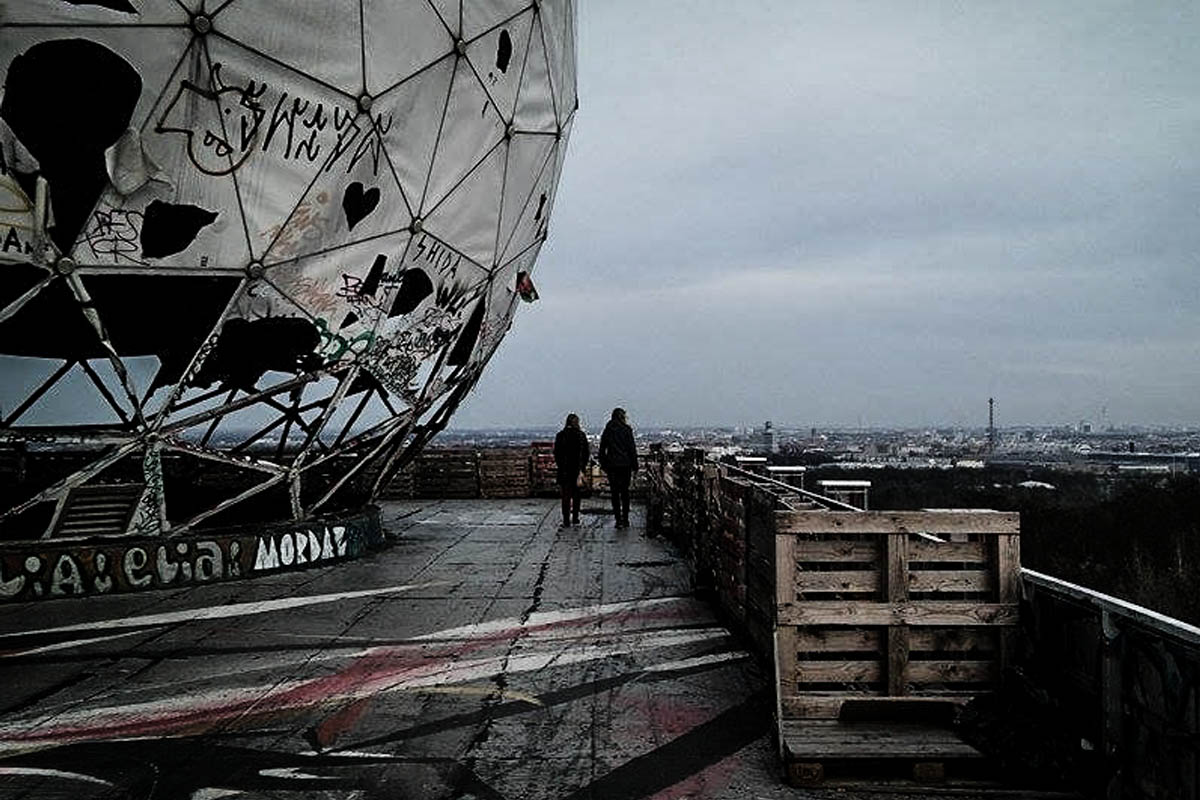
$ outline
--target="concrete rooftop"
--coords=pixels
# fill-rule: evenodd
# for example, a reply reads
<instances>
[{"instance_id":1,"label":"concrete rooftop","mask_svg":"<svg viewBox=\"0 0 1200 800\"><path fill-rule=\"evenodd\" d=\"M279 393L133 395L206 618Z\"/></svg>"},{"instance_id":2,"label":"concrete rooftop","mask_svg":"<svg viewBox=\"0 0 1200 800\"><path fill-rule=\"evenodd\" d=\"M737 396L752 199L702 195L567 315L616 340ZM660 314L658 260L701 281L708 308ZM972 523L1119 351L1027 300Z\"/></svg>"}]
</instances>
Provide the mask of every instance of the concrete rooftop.
<instances>
[{"instance_id":1,"label":"concrete rooftop","mask_svg":"<svg viewBox=\"0 0 1200 800\"><path fill-rule=\"evenodd\" d=\"M397 545L356 562L245 581L168 591L0 607L0 798L250 798L562 800L569 798L752 798L762 800L859 796L859 791L799 790L782 785L770 735L773 707L768 680L704 602L691 595L686 567L669 543L644 536L638 511L629 530L616 530L602 499L585 500L582 526L560 531L557 500L411 501L384 505L384 525L399 537Z\"/></svg>"}]
</instances>

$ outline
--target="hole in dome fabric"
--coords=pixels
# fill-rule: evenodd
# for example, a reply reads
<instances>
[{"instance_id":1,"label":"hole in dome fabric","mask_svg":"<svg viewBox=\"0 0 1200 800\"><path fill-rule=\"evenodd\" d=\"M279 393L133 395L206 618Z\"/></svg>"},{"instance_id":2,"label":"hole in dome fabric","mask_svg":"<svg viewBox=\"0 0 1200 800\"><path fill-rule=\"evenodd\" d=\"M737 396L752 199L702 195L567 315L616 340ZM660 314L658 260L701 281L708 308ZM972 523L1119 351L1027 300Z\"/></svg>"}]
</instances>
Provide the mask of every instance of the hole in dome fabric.
<instances>
[{"instance_id":1,"label":"hole in dome fabric","mask_svg":"<svg viewBox=\"0 0 1200 800\"><path fill-rule=\"evenodd\" d=\"M10 62L0 114L38 163L49 185L55 225L49 234L60 250L67 251L72 246L109 180L103 153L124 134L142 91L142 79L127 61L103 45L84 39L61 39L36 44ZM23 188L31 198L35 192L33 178L22 180Z\"/></svg>"},{"instance_id":2,"label":"hole in dome fabric","mask_svg":"<svg viewBox=\"0 0 1200 800\"><path fill-rule=\"evenodd\" d=\"M482 324L484 312L484 303L481 299L477 304L470 318L464 326L459 337L447 359L447 364L451 366L461 366L466 364L478 340Z\"/></svg>"}]
</instances>

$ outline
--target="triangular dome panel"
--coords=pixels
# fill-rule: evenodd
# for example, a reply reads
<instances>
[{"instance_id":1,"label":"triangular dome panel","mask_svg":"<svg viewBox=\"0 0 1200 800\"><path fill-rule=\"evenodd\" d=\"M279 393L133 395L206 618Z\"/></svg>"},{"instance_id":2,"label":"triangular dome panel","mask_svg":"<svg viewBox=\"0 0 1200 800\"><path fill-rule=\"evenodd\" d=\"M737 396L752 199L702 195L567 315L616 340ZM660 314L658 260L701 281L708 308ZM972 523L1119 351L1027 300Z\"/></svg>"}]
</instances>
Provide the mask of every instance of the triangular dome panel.
<instances>
[{"instance_id":1,"label":"triangular dome panel","mask_svg":"<svg viewBox=\"0 0 1200 800\"><path fill-rule=\"evenodd\" d=\"M320 170L284 224L278 227L262 262L268 266L347 246L357 242L374 239L408 227L412 220L410 206L384 149L373 133L365 132L359 135L363 149L354 153L343 168ZM376 124L363 114L356 123L364 126Z\"/></svg>"},{"instance_id":2,"label":"triangular dome panel","mask_svg":"<svg viewBox=\"0 0 1200 800\"><path fill-rule=\"evenodd\" d=\"M429 211L424 221L425 229L442 240L456 243L460 252L478 264L490 268L495 260L500 200L503 188L506 160L505 147L499 147L483 162L449 195L435 208Z\"/></svg>"},{"instance_id":3,"label":"triangular dome panel","mask_svg":"<svg viewBox=\"0 0 1200 800\"><path fill-rule=\"evenodd\" d=\"M517 97L513 123L516 129L521 131L556 132L558 128L545 45L542 29L544 20L540 14L534 18L532 35Z\"/></svg>"},{"instance_id":4,"label":"triangular dome panel","mask_svg":"<svg viewBox=\"0 0 1200 800\"><path fill-rule=\"evenodd\" d=\"M319 2L242 2L227 4L212 20L214 30L222 40L226 39L285 65L305 82L323 83L328 89L345 93L350 97L357 97L364 88L362 49L363 31L359 0L323 0ZM258 80L267 82L268 76L264 73ZM210 33L208 38L211 43L215 38Z\"/></svg>"},{"instance_id":5,"label":"triangular dome panel","mask_svg":"<svg viewBox=\"0 0 1200 800\"><path fill-rule=\"evenodd\" d=\"M38 26L16 27L0 27L0 53L13 60L4 66L5 86L1 107L6 125L37 162L48 183L53 242L68 251L90 222L96 205L110 184L106 155L145 123L191 40L186 30L178 28L97 27L87 29L86 38L73 31Z\"/></svg>"},{"instance_id":6,"label":"triangular dome panel","mask_svg":"<svg viewBox=\"0 0 1200 800\"><path fill-rule=\"evenodd\" d=\"M365 59L368 94L374 96L384 93L440 59L454 53L455 41L434 9L427 3L398 3L393 0L363 0ZM406 32L406 46L397 46L395 30Z\"/></svg>"},{"instance_id":7,"label":"triangular dome panel","mask_svg":"<svg viewBox=\"0 0 1200 800\"><path fill-rule=\"evenodd\" d=\"M527 10L471 41L467 51L467 56L488 93L498 107L501 117L506 121L512 121L515 111L515 101L526 59L534 14L531 10Z\"/></svg>"},{"instance_id":8,"label":"triangular dome panel","mask_svg":"<svg viewBox=\"0 0 1200 800\"><path fill-rule=\"evenodd\" d=\"M435 9L448 32L456 39L461 38L463 12L462 7L462 0L428 0L429 4Z\"/></svg>"},{"instance_id":9,"label":"triangular dome panel","mask_svg":"<svg viewBox=\"0 0 1200 800\"><path fill-rule=\"evenodd\" d=\"M519 272L529 272L538 252L536 247L522 258L515 261L493 276L488 302L487 313L481 330L479 344L471 362L479 369L490 359L511 327L520 304L520 299L517 289L517 277Z\"/></svg>"},{"instance_id":10,"label":"triangular dome panel","mask_svg":"<svg viewBox=\"0 0 1200 800\"><path fill-rule=\"evenodd\" d=\"M326 363L354 359L369 349L380 321L390 310L399 287L399 277L411 233L403 231L344 246L329 252L307 257L271 268L267 273L272 284L312 317L321 338L321 346L318 351Z\"/></svg>"},{"instance_id":11,"label":"triangular dome panel","mask_svg":"<svg viewBox=\"0 0 1200 800\"><path fill-rule=\"evenodd\" d=\"M484 35L495 32L500 26L509 24L513 18L524 11L532 13L534 4L529 0L475 0L463 4L463 38L469 41L473 41Z\"/></svg>"},{"instance_id":12,"label":"triangular dome panel","mask_svg":"<svg viewBox=\"0 0 1200 800\"><path fill-rule=\"evenodd\" d=\"M381 118L382 138L390 166L394 171L410 206L416 211L424 198L432 167L440 129L457 63L456 57L448 57L373 100L372 112Z\"/></svg>"},{"instance_id":13,"label":"triangular dome panel","mask_svg":"<svg viewBox=\"0 0 1200 800\"><path fill-rule=\"evenodd\" d=\"M530 202L539 202L534 190L539 186L539 181L555 151L555 138L545 134L516 134L512 138L507 151L508 162L501 209L500 232L498 251L502 256L513 236L517 223L522 217Z\"/></svg>"},{"instance_id":14,"label":"triangular dome panel","mask_svg":"<svg viewBox=\"0 0 1200 800\"><path fill-rule=\"evenodd\" d=\"M429 234L420 234L411 241L404 263L399 289L390 309L377 327L371 350L361 361L382 385L411 405L422 387L416 379L423 366L427 368L431 358L445 352L457 339L475 300L488 280L488 273Z\"/></svg>"},{"instance_id":15,"label":"triangular dome panel","mask_svg":"<svg viewBox=\"0 0 1200 800\"><path fill-rule=\"evenodd\" d=\"M532 189L521 208L516 223L506 244L502 245L499 262L503 264L522 253L535 243L541 241L547 234L557 180L558 161L557 155L562 143L557 142L542 166Z\"/></svg>"},{"instance_id":16,"label":"triangular dome panel","mask_svg":"<svg viewBox=\"0 0 1200 800\"><path fill-rule=\"evenodd\" d=\"M161 25L174 25L186 26L189 21L188 9L196 9L203 0L180 0L176 2L139 2L131 7L136 8L134 12L94 5L79 5L58 0L21 0L5 5L3 22L16 26L58 26L65 25L90 27L124 25L136 26Z\"/></svg>"},{"instance_id":17,"label":"triangular dome panel","mask_svg":"<svg viewBox=\"0 0 1200 800\"><path fill-rule=\"evenodd\" d=\"M574 32L573 5L565 0L544 0L539 7L552 83L556 118L561 126L573 112L576 100L575 73Z\"/></svg>"},{"instance_id":18,"label":"triangular dome panel","mask_svg":"<svg viewBox=\"0 0 1200 800\"><path fill-rule=\"evenodd\" d=\"M467 59L459 58L454 79L441 128L429 184L421 210L435 206L451 191L504 139L505 125L492 102L477 79Z\"/></svg>"}]
</instances>

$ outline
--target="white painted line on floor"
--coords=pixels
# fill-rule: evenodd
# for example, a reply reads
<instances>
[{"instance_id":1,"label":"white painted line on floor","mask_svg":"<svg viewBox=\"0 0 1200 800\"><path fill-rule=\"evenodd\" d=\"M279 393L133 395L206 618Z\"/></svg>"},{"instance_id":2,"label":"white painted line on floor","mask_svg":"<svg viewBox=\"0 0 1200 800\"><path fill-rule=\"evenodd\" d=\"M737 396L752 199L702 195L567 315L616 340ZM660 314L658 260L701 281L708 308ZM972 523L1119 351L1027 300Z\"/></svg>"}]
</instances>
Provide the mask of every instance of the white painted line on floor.
<instances>
[{"instance_id":1,"label":"white painted line on floor","mask_svg":"<svg viewBox=\"0 0 1200 800\"><path fill-rule=\"evenodd\" d=\"M193 792L189 800L221 800L224 798L241 796L245 793L241 791L214 787L204 787Z\"/></svg>"},{"instance_id":2,"label":"white painted line on floor","mask_svg":"<svg viewBox=\"0 0 1200 800\"><path fill-rule=\"evenodd\" d=\"M671 662L666 662L645 667L645 672L661 672L680 671L696 667L749 659L752 655L746 651L728 651L730 652L719 653Z\"/></svg>"},{"instance_id":3,"label":"white painted line on floor","mask_svg":"<svg viewBox=\"0 0 1200 800\"><path fill-rule=\"evenodd\" d=\"M259 770L259 776L306 781L318 780L325 781L337 781L342 779L336 776L321 776L301 771L299 767L283 767L279 768L270 768Z\"/></svg>"},{"instance_id":4,"label":"white painted line on floor","mask_svg":"<svg viewBox=\"0 0 1200 800\"><path fill-rule=\"evenodd\" d=\"M307 756L327 758L343 757L349 759L384 759L395 762L403 762L407 760L404 756L400 756L395 753L342 750L317 751L313 750L303 750L298 753L302 756Z\"/></svg>"},{"instance_id":5,"label":"white painted line on floor","mask_svg":"<svg viewBox=\"0 0 1200 800\"><path fill-rule=\"evenodd\" d=\"M221 619L267 613L366 597L403 592L434 587L446 583L441 581L420 584L402 585L305 597L289 597L270 600L206 607L132 617L124 617L50 628L0 634L0 638L7 638L102 629L132 627L144 627L193 621Z\"/></svg>"},{"instance_id":6,"label":"white painted line on floor","mask_svg":"<svg viewBox=\"0 0 1200 800\"><path fill-rule=\"evenodd\" d=\"M518 617L494 620L438 631L412 638L410 641L421 641L435 639L474 639L492 633L498 633L517 628L527 628L565 622L613 615L626 611L641 611L672 603L691 602L689 597L668 597L645 600L628 601L601 605L587 606L559 611L536 612L523 621Z\"/></svg>"},{"instance_id":7,"label":"white painted line on floor","mask_svg":"<svg viewBox=\"0 0 1200 800\"><path fill-rule=\"evenodd\" d=\"M144 630L136 630L102 636L71 640L23 650L0 653L0 658L9 658L33 655L49 652L72 649L92 644L133 636L148 632Z\"/></svg>"},{"instance_id":8,"label":"white painted line on floor","mask_svg":"<svg viewBox=\"0 0 1200 800\"><path fill-rule=\"evenodd\" d=\"M9 776L24 776L60 778L106 786L114 786L110 781L85 774L51 769L16 766L18 767L0 767L0 775Z\"/></svg>"}]
</instances>

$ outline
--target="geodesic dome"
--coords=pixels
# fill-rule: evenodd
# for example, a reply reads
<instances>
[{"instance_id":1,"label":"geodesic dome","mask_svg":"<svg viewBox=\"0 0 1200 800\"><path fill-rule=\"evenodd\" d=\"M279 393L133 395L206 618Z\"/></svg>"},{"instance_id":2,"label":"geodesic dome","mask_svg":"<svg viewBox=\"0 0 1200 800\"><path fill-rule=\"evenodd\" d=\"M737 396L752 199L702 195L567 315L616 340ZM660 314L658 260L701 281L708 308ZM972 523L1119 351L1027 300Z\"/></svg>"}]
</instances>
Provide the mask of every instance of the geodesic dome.
<instances>
[{"instance_id":1,"label":"geodesic dome","mask_svg":"<svg viewBox=\"0 0 1200 800\"><path fill-rule=\"evenodd\" d=\"M98 484L122 485L137 498L125 532L178 531L235 519L300 518L367 501L449 418L505 335L545 237L576 102L573 1L569 0L21 0L0 5L0 323L0 436L27 449L73 444L73 457L45 458L0 495L0 521L25 533L52 534L71 493ZM220 473L220 487L200 490L198 480Z\"/></svg>"}]
</instances>

